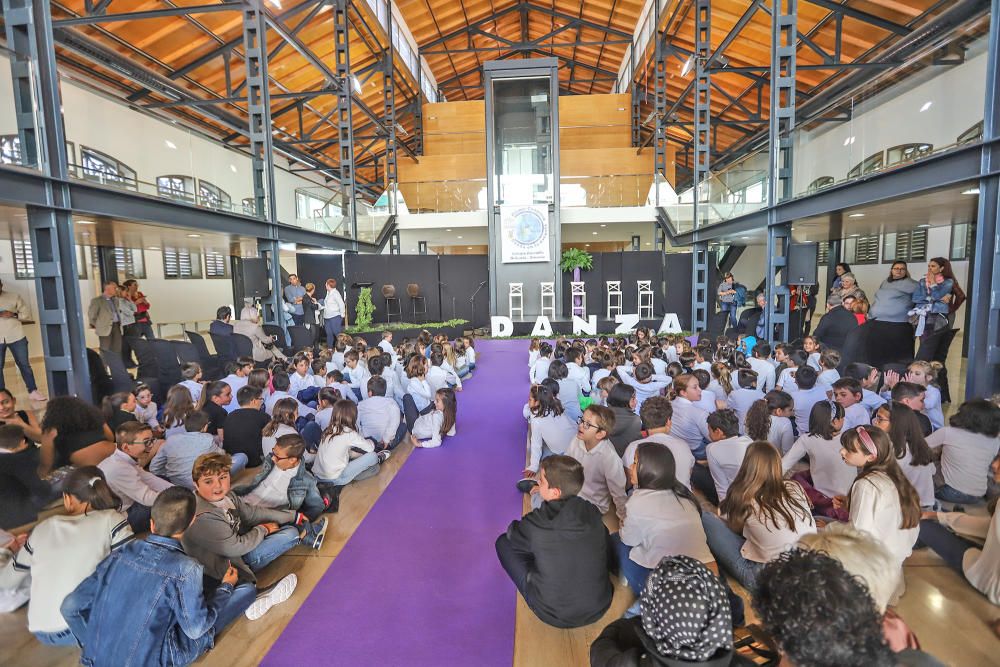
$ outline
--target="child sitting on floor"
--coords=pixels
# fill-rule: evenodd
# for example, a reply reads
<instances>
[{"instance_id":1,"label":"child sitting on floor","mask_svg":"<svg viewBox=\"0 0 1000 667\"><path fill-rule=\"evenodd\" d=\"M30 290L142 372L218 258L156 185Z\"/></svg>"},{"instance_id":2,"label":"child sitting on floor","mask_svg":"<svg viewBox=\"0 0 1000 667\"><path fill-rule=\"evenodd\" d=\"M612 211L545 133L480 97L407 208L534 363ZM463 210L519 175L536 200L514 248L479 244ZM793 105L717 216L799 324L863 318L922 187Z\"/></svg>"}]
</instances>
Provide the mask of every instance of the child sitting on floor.
<instances>
[{"instance_id":1,"label":"child sitting on floor","mask_svg":"<svg viewBox=\"0 0 1000 667\"><path fill-rule=\"evenodd\" d=\"M200 366L197 362L187 362L182 366L181 373L183 380L178 384L187 388L191 394L192 401L197 404L200 400L202 389L202 370Z\"/></svg>"},{"instance_id":2,"label":"child sitting on floor","mask_svg":"<svg viewBox=\"0 0 1000 667\"><path fill-rule=\"evenodd\" d=\"M0 528L13 528L36 520L38 512L53 498L53 492L48 482L42 480L38 475L40 461L38 448L28 443L22 426L13 423L0 425Z\"/></svg>"},{"instance_id":3,"label":"child sitting on floor","mask_svg":"<svg viewBox=\"0 0 1000 667\"><path fill-rule=\"evenodd\" d=\"M388 396L385 378L380 375L373 375L368 381L366 398L358 404L358 423L360 432L367 438L375 441L377 449L394 449L405 435L407 427L401 418L400 409L394 400ZM379 367L382 363L382 359L379 357L372 360Z\"/></svg>"},{"instance_id":4,"label":"child sitting on floor","mask_svg":"<svg viewBox=\"0 0 1000 667\"><path fill-rule=\"evenodd\" d=\"M367 478L377 474L379 465L390 457L391 452L387 450L375 453L373 443L361 435L357 429L357 405L347 399L341 399L334 404L329 427L324 431L313 467L313 473L322 483L337 486L345 486L353 481Z\"/></svg>"},{"instance_id":5,"label":"child sitting on floor","mask_svg":"<svg viewBox=\"0 0 1000 667\"><path fill-rule=\"evenodd\" d=\"M271 451L265 458L262 469L249 484L234 488L233 492L252 505L275 509L290 509L302 512L311 521L316 521L324 511L336 511L337 507L330 504L337 499L321 494L317 480L305 467L306 442L298 434L292 433L280 436ZM321 544L326 531L324 518L316 539Z\"/></svg>"},{"instance_id":6,"label":"child sitting on floor","mask_svg":"<svg viewBox=\"0 0 1000 667\"><path fill-rule=\"evenodd\" d=\"M284 435L298 433L295 427L298 416L298 402L292 398L283 398L274 405L271 421L263 428L261 441L263 456L268 457L278 438Z\"/></svg>"},{"instance_id":7,"label":"child sitting on floor","mask_svg":"<svg viewBox=\"0 0 1000 667\"><path fill-rule=\"evenodd\" d=\"M52 646L73 646L76 642L60 610L63 600L82 581L92 574L97 566L109 553L125 544L133 535L125 516L119 511L120 501L107 484L103 473L95 466L82 466L68 475L63 486L63 505L67 514L50 517L36 526L24 546L16 554L13 566L18 572L31 574L31 597L27 617L29 630L44 644Z\"/></svg>"},{"instance_id":8,"label":"child sitting on floor","mask_svg":"<svg viewBox=\"0 0 1000 667\"><path fill-rule=\"evenodd\" d=\"M411 442L415 447L424 448L434 448L441 445L444 436L454 436L457 413L457 402L453 388L441 388L435 394L434 409L425 414L418 415L410 408L406 415L406 425L411 434Z\"/></svg>"},{"instance_id":9,"label":"child sitting on floor","mask_svg":"<svg viewBox=\"0 0 1000 667\"><path fill-rule=\"evenodd\" d=\"M568 447L566 454L580 462L584 469L587 481L580 492L581 497L597 506L602 514L607 512L613 500L620 521L624 518L626 497L625 490L626 481L622 462L608 436L614 427L615 415L610 408L592 405L587 408L579 422L577 434ZM537 495L537 488L531 492Z\"/></svg>"},{"instance_id":10,"label":"child sitting on floor","mask_svg":"<svg viewBox=\"0 0 1000 667\"><path fill-rule=\"evenodd\" d=\"M232 491L230 473L231 459L227 454L204 454L196 460L192 471L197 497L195 518L181 539L185 552L203 565L206 584L217 585L228 575L230 565L236 568L240 582L256 583L256 573L301 542L312 544L324 525L308 523L304 514L290 510L276 510L250 504ZM258 618L274 605L289 599L296 585L297 577L290 573L266 592L260 594L246 612L251 621Z\"/></svg>"},{"instance_id":11,"label":"child sitting on floor","mask_svg":"<svg viewBox=\"0 0 1000 667\"><path fill-rule=\"evenodd\" d=\"M540 465L538 493L543 502L540 507L512 523L495 542L499 560L532 611L544 622L559 628L579 627L595 622L604 614L611 604L613 589L608 575L611 562L608 531L603 522L600 510L577 495L584 486L584 468L578 461L568 456L554 455L543 460Z\"/></svg>"},{"instance_id":12,"label":"child sitting on floor","mask_svg":"<svg viewBox=\"0 0 1000 667\"><path fill-rule=\"evenodd\" d=\"M197 411L188 415L185 421L186 433L170 435L149 464L149 472L174 484L193 490L195 486L190 473L196 459L203 454L215 452L220 453L224 451L216 442L216 438L207 432L209 417L204 411ZM232 474L237 474L247 466L248 456L241 452L232 455L233 465Z\"/></svg>"},{"instance_id":13,"label":"child sitting on floor","mask_svg":"<svg viewBox=\"0 0 1000 667\"><path fill-rule=\"evenodd\" d=\"M149 524L150 509L158 494L172 486L170 482L144 469L151 459L158 451L150 428L136 421L131 421L121 425L116 432L116 449L113 454L101 462L98 466L106 477L107 483L121 501L121 509L127 513L129 523L134 532L143 532L148 530Z\"/></svg>"},{"instance_id":14,"label":"child sitting on floor","mask_svg":"<svg viewBox=\"0 0 1000 667\"><path fill-rule=\"evenodd\" d=\"M144 384L140 384L135 387L133 391L136 401L134 412L136 419L152 428L155 434L161 431L160 425L158 419L158 405L153 401L152 392L149 386Z\"/></svg>"},{"instance_id":15,"label":"child sitting on floor","mask_svg":"<svg viewBox=\"0 0 1000 667\"><path fill-rule=\"evenodd\" d=\"M256 590L250 582L237 586L238 572L231 565L211 596L203 596L203 567L181 550L180 540L194 517L196 504L195 496L188 490L174 487L158 497L152 509L153 534L145 540L133 542L114 552L99 565L97 571L81 583L63 602L62 610L83 651L82 661L88 664L118 663L171 666L190 664L213 645L213 639L254 602ZM147 595L133 595L136 590L145 591Z\"/></svg>"}]
</instances>

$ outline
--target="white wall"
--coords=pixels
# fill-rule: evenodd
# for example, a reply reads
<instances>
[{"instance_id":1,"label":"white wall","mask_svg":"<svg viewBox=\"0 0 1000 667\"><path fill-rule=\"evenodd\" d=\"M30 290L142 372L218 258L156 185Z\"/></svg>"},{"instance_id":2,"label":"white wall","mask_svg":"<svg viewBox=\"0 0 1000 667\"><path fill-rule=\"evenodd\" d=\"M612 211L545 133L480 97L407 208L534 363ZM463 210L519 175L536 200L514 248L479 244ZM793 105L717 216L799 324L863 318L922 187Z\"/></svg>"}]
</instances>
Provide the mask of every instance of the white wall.
<instances>
[{"instance_id":1,"label":"white wall","mask_svg":"<svg viewBox=\"0 0 1000 667\"><path fill-rule=\"evenodd\" d=\"M75 157L69 161L80 164L80 146L97 150L117 159L136 171L139 182L155 184L157 177L163 175L180 175L206 180L230 194L235 212L242 212L241 200L253 196L251 162L248 156L178 125L134 110L116 100L97 93L79 84L63 79L61 85L67 141L74 143ZM295 188L319 188L323 182L319 176L309 178L288 172L289 162L275 154L278 221L295 224ZM15 134L17 130L13 104L10 70L7 57L0 57L0 134ZM146 194L155 194L155 185L140 185L139 190ZM336 194L331 190L327 196Z\"/></svg>"},{"instance_id":2,"label":"white wall","mask_svg":"<svg viewBox=\"0 0 1000 667\"><path fill-rule=\"evenodd\" d=\"M232 279L201 279L165 280L161 252L145 250L144 255L146 278L139 281L140 288L150 301L153 322L163 322L209 320L214 319L216 309L221 305L227 305L233 302ZM38 308L34 280L15 280L12 244L8 241L0 241L0 278L3 282L5 291L19 294L26 302L31 312L31 319L37 322ZM91 266L91 247L86 247L87 278L80 281L80 291L84 314L89 303L99 292L99 272L96 266ZM32 357L40 360L43 353L39 325L25 326ZM88 327L86 334L88 347L95 347L99 344L96 336ZM174 336L180 334L180 329L175 326L163 329L163 336Z\"/></svg>"}]
</instances>

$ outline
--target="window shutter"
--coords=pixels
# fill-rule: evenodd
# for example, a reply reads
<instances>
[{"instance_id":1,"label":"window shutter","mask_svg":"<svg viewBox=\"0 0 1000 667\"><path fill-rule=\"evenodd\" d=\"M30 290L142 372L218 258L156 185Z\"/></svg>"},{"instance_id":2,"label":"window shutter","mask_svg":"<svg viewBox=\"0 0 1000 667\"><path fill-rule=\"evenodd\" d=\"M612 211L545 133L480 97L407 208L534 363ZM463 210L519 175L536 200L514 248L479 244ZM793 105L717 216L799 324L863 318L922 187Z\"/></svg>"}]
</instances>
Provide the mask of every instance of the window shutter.
<instances>
[{"instance_id":1,"label":"window shutter","mask_svg":"<svg viewBox=\"0 0 1000 667\"><path fill-rule=\"evenodd\" d=\"M205 256L205 278L225 278L228 274L228 257L221 253L214 251L206 251Z\"/></svg>"},{"instance_id":2,"label":"window shutter","mask_svg":"<svg viewBox=\"0 0 1000 667\"><path fill-rule=\"evenodd\" d=\"M30 279L34 277L34 270L31 241L27 239L14 239L12 240L16 279Z\"/></svg>"}]
</instances>

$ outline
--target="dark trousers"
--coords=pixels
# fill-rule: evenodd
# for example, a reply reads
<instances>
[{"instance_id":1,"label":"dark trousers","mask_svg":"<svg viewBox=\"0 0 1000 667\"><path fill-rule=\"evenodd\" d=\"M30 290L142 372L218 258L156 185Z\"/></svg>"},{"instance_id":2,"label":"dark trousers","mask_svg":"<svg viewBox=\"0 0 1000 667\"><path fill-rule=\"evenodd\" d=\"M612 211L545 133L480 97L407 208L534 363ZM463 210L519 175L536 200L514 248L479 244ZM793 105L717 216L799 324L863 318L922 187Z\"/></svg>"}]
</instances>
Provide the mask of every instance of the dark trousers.
<instances>
[{"instance_id":1,"label":"dark trousers","mask_svg":"<svg viewBox=\"0 0 1000 667\"><path fill-rule=\"evenodd\" d=\"M301 436L305 442L307 447L310 451L314 451L317 449L322 437L322 430L318 424L314 421L310 421L304 425L300 431Z\"/></svg>"},{"instance_id":2,"label":"dark trousers","mask_svg":"<svg viewBox=\"0 0 1000 667\"><path fill-rule=\"evenodd\" d=\"M513 582L520 594L528 601L527 590L527 580L530 567L534 559L529 555L520 554L516 552L506 534L502 534L497 539L495 545L497 555L501 565Z\"/></svg>"},{"instance_id":3,"label":"dark trousers","mask_svg":"<svg viewBox=\"0 0 1000 667\"><path fill-rule=\"evenodd\" d=\"M343 316L336 316L334 317L324 319L324 326L327 344L328 348L332 350L334 347L336 338L342 330L343 326Z\"/></svg>"},{"instance_id":4,"label":"dark trousers","mask_svg":"<svg viewBox=\"0 0 1000 667\"><path fill-rule=\"evenodd\" d=\"M705 465L695 464L692 470L691 477L691 482L693 489L701 492L706 498L710 502L717 506L720 502L710 470Z\"/></svg>"},{"instance_id":5,"label":"dark trousers","mask_svg":"<svg viewBox=\"0 0 1000 667\"><path fill-rule=\"evenodd\" d=\"M391 450L398 446L405 436L408 431L407 424L405 420L401 420L398 428L392 442L391 442L387 448Z\"/></svg>"},{"instance_id":6,"label":"dark trousers","mask_svg":"<svg viewBox=\"0 0 1000 667\"><path fill-rule=\"evenodd\" d=\"M107 336L99 336L100 348L110 350L122 354L122 333L120 325L118 322L112 324L110 332Z\"/></svg>"},{"instance_id":7,"label":"dark trousers","mask_svg":"<svg viewBox=\"0 0 1000 667\"><path fill-rule=\"evenodd\" d=\"M27 338L25 337L17 341L6 343L0 343L0 389L5 388L3 373L6 357L6 352L9 348L24 381L29 393L37 390L37 384L30 364Z\"/></svg>"},{"instance_id":8,"label":"dark trousers","mask_svg":"<svg viewBox=\"0 0 1000 667\"><path fill-rule=\"evenodd\" d=\"M417 409L414 399L410 394L405 394L402 399L403 405L403 410L406 428L412 433L413 427L419 416L430 412L435 408L432 402L425 409L421 411Z\"/></svg>"},{"instance_id":9,"label":"dark trousers","mask_svg":"<svg viewBox=\"0 0 1000 667\"><path fill-rule=\"evenodd\" d=\"M144 338L152 341L155 337L151 324L148 322L136 322L123 328L122 352L122 357L126 367L134 367L135 363L132 358L132 350L128 342L128 337Z\"/></svg>"},{"instance_id":10,"label":"dark trousers","mask_svg":"<svg viewBox=\"0 0 1000 667\"><path fill-rule=\"evenodd\" d=\"M300 314L290 313L292 319L295 326L302 326L304 323L304 314Z\"/></svg>"},{"instance_id":11,"label":"dark trousers","mask_svg":"<svg viewBox=\"0 0 1000 667\"><path fill-rule=\"evenodd\" d=\"M947 565L964 577L963 564L963 558L966 551L971 548L980 548L980 546L955 534L935 520L922 520L920 524L919 541L933 550L944 560Z\"/></svg>"}]
</instances>

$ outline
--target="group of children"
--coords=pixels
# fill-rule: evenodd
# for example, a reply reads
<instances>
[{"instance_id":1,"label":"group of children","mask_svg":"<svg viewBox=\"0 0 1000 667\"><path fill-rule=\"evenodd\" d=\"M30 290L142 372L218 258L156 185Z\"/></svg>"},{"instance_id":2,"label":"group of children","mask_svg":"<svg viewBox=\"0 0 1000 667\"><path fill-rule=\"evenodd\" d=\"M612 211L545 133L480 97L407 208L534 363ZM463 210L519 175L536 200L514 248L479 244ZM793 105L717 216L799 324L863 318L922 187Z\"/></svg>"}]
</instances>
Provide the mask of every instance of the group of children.
<instances>
[{"instance_id":1,"label":"group of children","mask_svg":"<svg viewBox=\"0 0 1000 667\"><path fill-rule=\"evenodd\" d=\"M498 556L529 606L543 620L560 628L593 623L609 608L612 594L608 573L617 573L642 600L657 595L649 577L665 559L687 558L707 566L726 591L733 623L743 623L743 601L728 584L733 579L753 594L768 564L793 547L836 526L849 526L874 542L885 564L882 576L893 583L881 612L905 592L901 567L915 546L931 546L995 604L1000 604L1000 516L967 515L959 505L982 505L990 498L994 476L1000 481L1000 408L995 400L972 399L959 406L946 427L933 365L917 360L905 368L876 369L861 363L841 364L840 354L811 339L776 345L724 338L662 336L640 329L634 337L530 342L528 361L531 387L524 413L528 426L528 462L517 488L530 495L533 510L497 539ZM613 506L619 529L610 535L601 517ZM626 616L646 615L638 600Z\"/></svg>"},{"instance_id":2,"label":"group of children","mask_svg":"<svg viewBox=\"0 0 1000 667\"><path fill-rule=\"evenodd\" d=\"M334 348L314 355L306 349L285 363L259 369L252 359L242 357L228 364L222 379L206 381L198 364L183 365L183 381L169 388L161 408L146 385L106 398L101 411L75 397L54 397L40 425L31 413L18 411L12 394L0 391L0 611L12 611L28 603L28 629L44 644L81 646L86 664L188 664L211 646L215 635L242 614L253 620L292 595L298 579L289 573L267 588L258 589L255 575L299 543L320 549L329 523L326 513L338 511L340 490L347 484L374 475L404 439L419 447L437 447L456 430L457 394L476 366L474 343L469 337L453 342L424 330L417 339L393 348L391 331L370 351L363 339L341 334ZM64 512L43 520L25 536L5 532L35 520L40 510L61 496ZM130 589L162 592L131 603ZM234 478L247 467L257 472L244 484L234 485ZM142 620L152 616L157 627L142 627Z\"/></svg>"}]
</instances>

